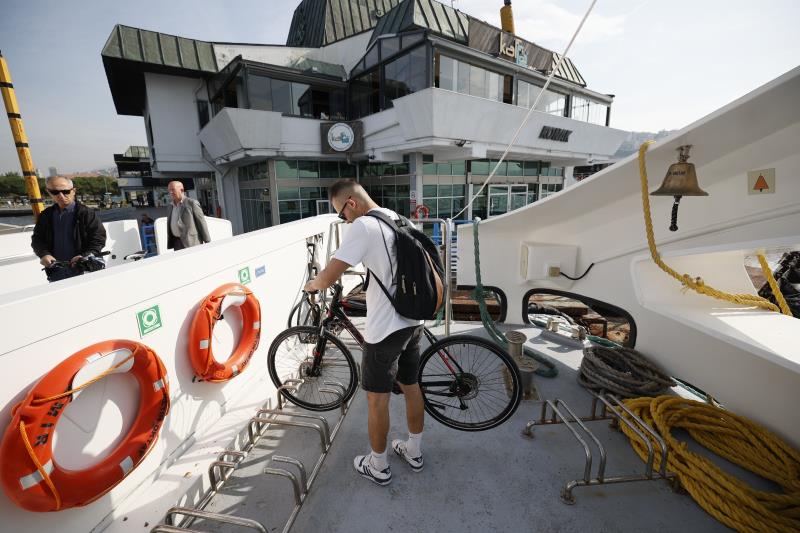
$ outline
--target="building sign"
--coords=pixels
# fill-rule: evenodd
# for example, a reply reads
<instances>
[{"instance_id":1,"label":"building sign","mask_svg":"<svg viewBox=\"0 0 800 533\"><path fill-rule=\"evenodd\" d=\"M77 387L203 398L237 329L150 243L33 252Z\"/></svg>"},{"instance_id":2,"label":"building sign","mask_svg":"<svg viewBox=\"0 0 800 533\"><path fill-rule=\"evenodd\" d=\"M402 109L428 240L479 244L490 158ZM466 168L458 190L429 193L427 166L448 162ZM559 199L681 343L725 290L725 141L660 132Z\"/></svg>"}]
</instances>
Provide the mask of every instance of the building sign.
<instances>
[{"instance_id":1,"label":"building sign","mask_svg":"<svg viewBox=\"0 0 800 533\"><path fill-rule=\"evenodd\" d=\"M540 132L539 137L541 139L551 140L561 142L569 142L569 137L573 131L547 126L543 126Z\"/></svg>"},{"instance_id":2,"label":"building sign","mask_svg":"<svg viewBox=\"0 0 800 533\"><path fill-rule=\"evenodd\" d=\"M335 154L359 152L363 151L363 124L359 121L352 122L321 123L321 139L322 153L329 154Z\"/></svg>"},{"instance_id":3,"label":"building sign","mask_svg":"<svg viewBox=\"0 0 800 533\"><path fill-rule=\"evenodd\" d=\"M529 62L528 53L524 42L513 35L505 32L500 32L500 46L499 51L500 55L524 67L529 67Z\"/></svg>"}]
</instances>

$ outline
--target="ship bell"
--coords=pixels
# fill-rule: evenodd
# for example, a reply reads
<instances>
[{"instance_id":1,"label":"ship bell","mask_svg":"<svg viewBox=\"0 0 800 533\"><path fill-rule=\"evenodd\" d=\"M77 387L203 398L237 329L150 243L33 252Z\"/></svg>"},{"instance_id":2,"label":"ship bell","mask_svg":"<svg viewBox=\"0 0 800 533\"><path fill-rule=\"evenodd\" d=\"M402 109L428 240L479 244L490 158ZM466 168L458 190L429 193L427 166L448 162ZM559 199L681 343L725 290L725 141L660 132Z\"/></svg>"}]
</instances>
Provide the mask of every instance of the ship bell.
<instances>
[{"instance_id":1,"label":"ship bell","mask_svg":"<svg viewBox=\"0 0 800 533\"><path fill-rule=\"evenodd\" d=\"M704 191L699 187L694 164L686 162L689 158L689 151L692 145L685 145L678 148L679 153L679 162L670 165L662 184L657 190L651 193L652 196L708 196L708 193Z\"/></svg>"}]
</instances>

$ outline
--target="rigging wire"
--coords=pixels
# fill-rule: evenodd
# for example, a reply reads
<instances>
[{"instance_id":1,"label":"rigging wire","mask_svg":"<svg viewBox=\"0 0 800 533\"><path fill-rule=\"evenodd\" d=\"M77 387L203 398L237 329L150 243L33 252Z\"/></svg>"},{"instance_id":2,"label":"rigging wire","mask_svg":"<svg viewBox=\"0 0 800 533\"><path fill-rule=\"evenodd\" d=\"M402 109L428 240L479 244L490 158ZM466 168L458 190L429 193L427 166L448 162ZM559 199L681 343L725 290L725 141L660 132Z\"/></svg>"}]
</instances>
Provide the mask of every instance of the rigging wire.
<instances>
[{"instance_id":1,"label":"rigging wire","mask_svg":"<svg viewBox=\"0 0 800 533\"><path fill-rule=\"evenodd\" d=\"M451 218L456 220L461 214L468 210L474 201L481 193L495 175L499 167L503 162L519 136L521 131L528 121L543 95L549 86L555 74L559 69L562 63L592 10L598 0L592 0L590 5L570 40L547 79L544 85L540 90L535 100L499 160L477 193L474 194L468 204Z\"/></svg>"}]
</instances>

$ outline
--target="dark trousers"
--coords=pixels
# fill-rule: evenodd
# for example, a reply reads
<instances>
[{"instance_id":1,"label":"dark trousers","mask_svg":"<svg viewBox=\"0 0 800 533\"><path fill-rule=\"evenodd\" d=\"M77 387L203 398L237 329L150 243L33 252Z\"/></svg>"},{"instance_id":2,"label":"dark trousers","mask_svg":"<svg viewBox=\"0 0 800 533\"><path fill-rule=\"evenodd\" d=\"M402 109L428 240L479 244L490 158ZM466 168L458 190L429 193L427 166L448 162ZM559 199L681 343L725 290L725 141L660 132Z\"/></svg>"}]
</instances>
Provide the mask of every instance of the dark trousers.
<instances>
[{"instance_id":1,"label":"dark trousers","mask_svg":"<svg viewBox=\"0 0 800 533\"><path fill-rule=\"evenodd\" d=\"M173 249L176 251L181 250L186 248L179 237L173 237Z\"/></svg>"}]
</instances>

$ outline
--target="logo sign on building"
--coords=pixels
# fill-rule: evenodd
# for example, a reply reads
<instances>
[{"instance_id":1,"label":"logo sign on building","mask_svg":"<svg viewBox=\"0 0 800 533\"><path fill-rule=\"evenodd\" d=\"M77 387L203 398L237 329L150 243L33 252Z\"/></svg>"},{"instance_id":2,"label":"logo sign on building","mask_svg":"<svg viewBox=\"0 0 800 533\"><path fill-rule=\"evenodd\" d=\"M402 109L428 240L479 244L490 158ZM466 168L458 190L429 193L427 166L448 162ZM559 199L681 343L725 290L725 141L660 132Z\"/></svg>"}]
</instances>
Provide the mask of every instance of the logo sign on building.
<instances>
[{"instance_id":1,"label":"logo sign on building","mask_svg":"<svg viewBox=\"0 0 800 533\"><path fill-rule=\"evenodd\" d=\"M156 305L137 313L137 321L140 337L142 337L162 327L159 306Z\"/></svg>"},{"instance_id":2,"label":"logo sign on building","mask_svg":"<svg viewBox=\"0 0 800 533\"><path fill-rule=\"evenodd\" d=\"M247 284L251 282L251 276L249 267L245 267L241 269L240 269L238 273L239 282L242 284Z\"/></svg>"},{"instance_id":3,"label":"logo sign on building","mask_svg":"<svg viewBox=\"0 0 800 533\"><path fill-rule=\"evenodd\" d=\"M765 169L750 171L748 173L748 194L755 195L775 193L775 168L768 168L770 169Z\"/></svg>"},{"instance_id":4,"label":"logo sign on building","mask_svg":"<svg viewBox=\"0 0 800 533\"><path fill-rule=\"evenodd\" d=\"M569 142L569 138L572 132L571 130L562 129L548 126L543 126L540 132L539 137L541 139L551 140L561 142Z\"/></svg>"},{"instance_id":5,"label":"logo sign on building","mask_svg":"<svg viewBox=\"0 0 800 533\"><path fill-rule=\"evenodd\" d=\"M257 278L262 276L265 275L266 270L264 265L260 266L255 269L255 274Z\"/></svg>"},{"instance_id":6,"label":"logo sign on building","mask_svg":"<svg viewBox=\"0 0 800 533\"><path fill-rule=\"evenodd\" d=\"M335 154L359 152L363 151L363 124L359 121L351 122L321 123L321 139L322 153L329 154Z\"/></svg>"}]
</instances>

